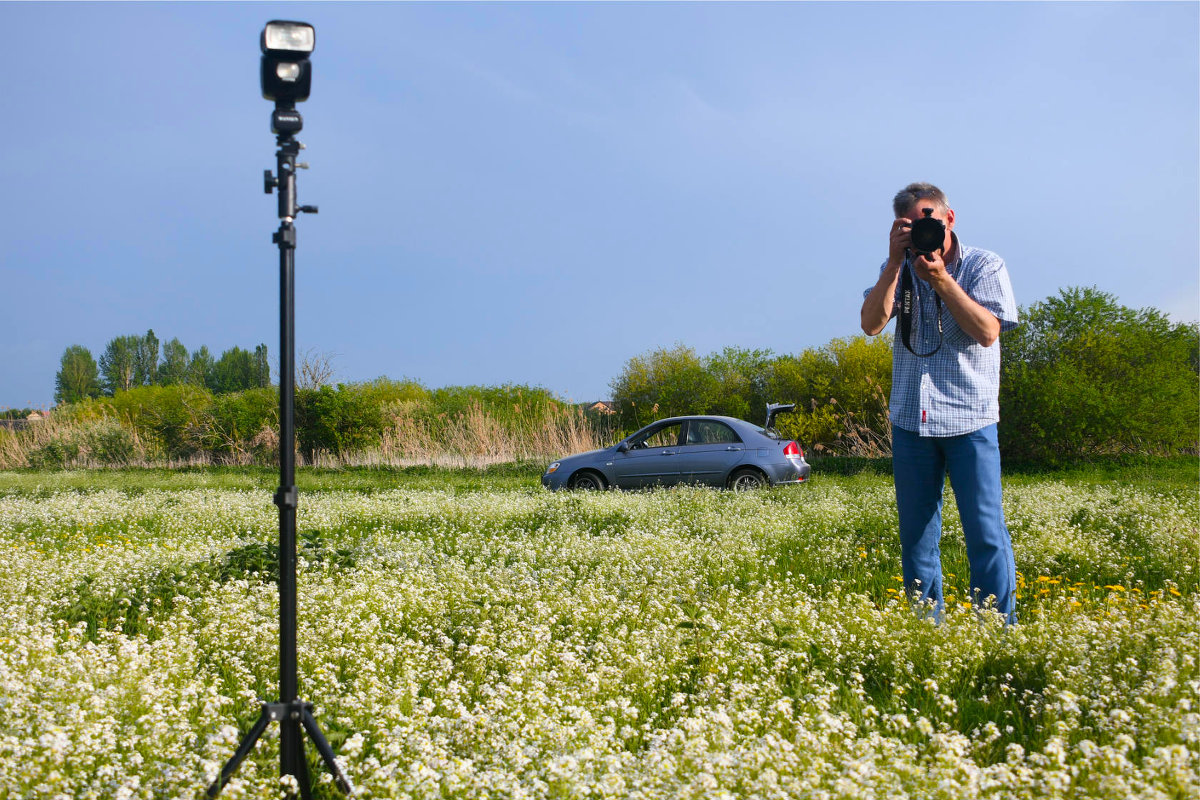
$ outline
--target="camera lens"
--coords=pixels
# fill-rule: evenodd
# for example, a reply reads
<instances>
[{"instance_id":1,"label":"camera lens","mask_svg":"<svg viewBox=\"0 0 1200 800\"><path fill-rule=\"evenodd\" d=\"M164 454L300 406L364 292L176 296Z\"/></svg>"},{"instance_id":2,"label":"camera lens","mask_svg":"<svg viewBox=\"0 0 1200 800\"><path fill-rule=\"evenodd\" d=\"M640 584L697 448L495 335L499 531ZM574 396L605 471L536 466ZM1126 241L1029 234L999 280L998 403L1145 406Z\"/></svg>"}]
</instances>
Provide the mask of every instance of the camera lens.
<instances>
[{"instance_id":1,"label":"camera lens","mask_svg":"<svg viewBox=\"0 0 1200 800\"><path fill-rule=\"evenodd\" d=\"M918 254L929 255L943 247L945 239L946 228L942 221L931 216L927 216L913 222L910 233L913 248Z\"/></svg>"}]
</instances>

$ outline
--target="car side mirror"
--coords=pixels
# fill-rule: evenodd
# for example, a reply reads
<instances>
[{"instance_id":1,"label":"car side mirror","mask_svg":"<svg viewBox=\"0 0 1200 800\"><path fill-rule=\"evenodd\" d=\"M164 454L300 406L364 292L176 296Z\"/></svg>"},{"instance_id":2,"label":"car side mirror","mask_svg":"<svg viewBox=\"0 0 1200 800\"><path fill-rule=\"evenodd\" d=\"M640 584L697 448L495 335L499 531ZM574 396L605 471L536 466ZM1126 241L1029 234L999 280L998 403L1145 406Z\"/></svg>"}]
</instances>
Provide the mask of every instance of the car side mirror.
<instances>
[{"instance_id":1,"label":"car side mirror","mask_svg":"<svg viewBox=\"0 0 1200 800\"><path fill-rule=\"evenodd\" d=\"M629 443L622 441L617 447L617 452L622 453L628 452L630 448Z\"/></svg>"}]
</instances>

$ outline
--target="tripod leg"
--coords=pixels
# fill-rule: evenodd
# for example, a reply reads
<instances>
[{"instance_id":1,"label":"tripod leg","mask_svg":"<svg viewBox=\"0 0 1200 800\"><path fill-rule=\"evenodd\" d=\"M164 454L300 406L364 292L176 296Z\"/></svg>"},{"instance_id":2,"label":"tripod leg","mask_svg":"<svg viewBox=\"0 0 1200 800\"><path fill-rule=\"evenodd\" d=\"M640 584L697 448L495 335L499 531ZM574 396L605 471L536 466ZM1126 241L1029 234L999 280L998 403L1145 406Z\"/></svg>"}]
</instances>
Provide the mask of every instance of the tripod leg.
<instances>
[{"instance_id":1,"label":"tripod leg","mask_svg":"<svg viewBox=\"0 0 1200 800\"><path fill-rule=\"evenodd\" d=\"M301 800L312 800L311 783L307 760L304 750L303 742L303 738L297 725L297 737L300 743L300 757L298 763L298 769L297 778L300 786L301 794Z\"/></svg>"},{"instance_id":2,"label":"tripod leg","mask_svg":"<svg viewBox=\"0 0 1200 800\"><path fill-rule=\"evenodd\" d=\"M225 765L216 781L209 786L206 794L208 798L216 798L220 792L244 759L252 750L271 720L269 710L264 706L261 715L249 732L245 736L234 754Z\"/></svg>"},{"instance_id":3,"label":"tripod leg","mask_svg":"<svg viewBox=\"0 0 1200 800\"><path fill-rule=\"evenodd\" d=\"M339 789L346 795L353 795L355 791L336 761L331 747L319 727L310 709L306 708L302 718L304 728L313 742L327 767L334 778Z\"/></svg>"}]
</instances>

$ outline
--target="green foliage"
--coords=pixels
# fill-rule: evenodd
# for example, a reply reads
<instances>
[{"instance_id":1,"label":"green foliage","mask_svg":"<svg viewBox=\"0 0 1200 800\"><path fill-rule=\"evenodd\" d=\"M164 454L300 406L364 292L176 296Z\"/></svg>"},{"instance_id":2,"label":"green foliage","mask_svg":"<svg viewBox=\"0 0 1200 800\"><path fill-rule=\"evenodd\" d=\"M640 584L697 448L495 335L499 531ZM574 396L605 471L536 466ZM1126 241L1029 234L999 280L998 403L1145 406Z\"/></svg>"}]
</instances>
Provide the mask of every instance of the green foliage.
<instances>
[{"instance_id":1,"label":"green foliage","mask_svg":"<svg viewBox=\"0 0 1200 800\"><path fill-rule=\"evenodd\" d=\"M99 361L99 370L104 393L110 396L117 392L140 386L153 385L158 382L158 363L159 341L151 329L144 336L128 335L115 337L107 345Z\"/></svg>"},{"instance_id":2,"label":"green foliage","mask_svg":"<svg viewBox=\"0 0 1200 800\"><path fill-rule=\"evenodd\" d=\"M728 347L718 353L710 355L704 359L704 368L714 383L715 393L709 404L711 413L749 420L760 424L764 422L766 404L774 401L768 383L773 356L771 350L751 350Z\"/></svg>"},{"instance_id":3,"label":"green foliage","mask_svg":"<svg viewBox=\"0 0 1200 800\"><path fill-rule=\"evenodd\" d=\"M207 373L207 387L216 394L242 391L253 388L262 388L269 385L269 371L266 345L262 344L253 353L236 346L224 352Z\"/></svg>"},{"instance_id":4,"label":"green foliage","mask_svg":"<svg viewBox=\"0 0 1200 800\"><path fill-rule=\"evenodd\" d=\"M114 418L135 431L141 442L152 450L159 449L169 458L186 458L202 451L213 399L212 395L203 388L185 384L168 386L146 386L118 392L112 397L98 399L76 411L76 416L86 418Z\"/></svg>"},{"instance_id":5,"label":"green foliage","mask_svg":"<svg viewBox=\"0 0 1200 800\"><path fill-rule=\"evenodd\" d=\"M146 335L139 338L136 344L134 355L134 365L133 386L155 385L158 380L158 367L159 341L152 329L147 331Z\"/></svg>"},{"instance_id":6,"label":"green foliage","mask_svg":"<svg viewBox=\"0 0 1200 800\"><path fill-rule=\"evenodd\" d=\"M1200 389L1197 372L1200 330L1196 325L1174 324L1155 309L1134 310L1119 304L1114 296L1092 288L1071 288L1021 311L1022 325L1003 338L1000 444L1006 457L1050 463L1075 460L1106 453L1144 452L1159 453L1196 452L1200 422Z\"/></svg>"},{"instance_id":7,"label":"green foliage","mask_svg":"<svg viewBox=\"0 0 1200 800\"><path fill-rule=\"evenodd\" d=\"M845 431L849 415L881 428L885 427L888 395L891 382L891 336L869 338L858 336L847 339L835 339L821 348L810 348L797 355L773 355L771 351L728 348L702 358L692 349L681 344L669 349L657 349L631 359L611 386L621 425L630 430L666 416L709 413L732 416L762 425L767 402L792 402L799 406L794 414L779 416L776 425L785 434L811 445L834 443Z\"/></svg>"},{"instance_id":8,"label":"green foliage","mask_svg":"<svg viewBox=\"0 0 1200 800\"><path fill-rule=\"evenodd\" d=\"M207 347L203 345L194 351L188 364L186 382L195 386L206 387L210 385L215 362Z\"/></svg>"},{"instance_id":9,"label":"green foliage","mask_svg":"<svg viewBox=\"0 0 1200 800\"><path fill-rule=\"evenodd\" d=\"M104 394L111 396L118 391L127 390L133 386L136 367L137 353L141 338L134 335L116 337L109 341L99 360L99 368Z\"/></svg>"},{"instance_id":10,"label":"green foliage","mask_svg":"<svg viewBox=\"0 0 1200 800\"><path fill-rule=\"evenodd\" d=\"M158 366L158 384L166 386L188 382L188 351L178 338L174 338L163 345L162 358Z\"/></svg>"},{"instance_id":11,"label":"green foliage","mask_svg":"<svg viewBox=\"0 0 1200 800\"><path fill-rule=\"evenodd\" d=\"M270 463L277 459L277 439L279 395L276 387L252 389L214 396L209 412L204 446L211 452L223 455L251 454L256 463Z\"/></svg>"},{"instance_id":12,"label":"green foliage","mask_svg":"<svg viewBox=\"0 0 1200 800\"><path fill-rule=\"evenodd\" d=\"M108 420L85 430L84 443L91 457L97 462L112 466L124 466L132 462L139 454L139 446L132 432L114 420Z\"/></svg>"},{"instance_id":13,"label":"green foliage","mask_svg":"<svg viewBox=\"0 0 1200 800\"><path fill-rule=\"evenodd\" d=\"M768 378L769 394L781 402L796 402L797 412L780 418L778 426L782 432L814 447L834 449L840 437L846 435L848 424L855 418L882 435L886 427L887 407L891 384L892 336L887 334L872 338L859 336L832 340L822 347L806 349L798 356L782 356L774 361Z\"/></svg>"},{"instance_id":14,"label":"green foliage","mask_svg":"<svg viewBox=\"0 0 1200 800\"><path fill-rule=\"evenodd\" d=\"M30 467L37 469L62 469L73 463L78 457L80 453L79 443L70 437L56 437L33 449L28 455L27 459Z\"/></svg>"},{"instance_id":15,"label":"green foliage","mask_svg":"<svg viewBox=\"0 0 1200 800\"><path fill-rule=\"evenodd\" d=\"M716 378L708 372L695 350L682 344L676 344L672 349L660 348L630 359L621 373L612 383L613 401L617 407L620 423L627 428L636 428L660 418L688 414L708 413L720 388Z\"/></svg>"},{"instance_id":16,"label":"green foliage","mask_svg":"<svg viewBox=\"0 0 1200 800\"><path fill-rule=\"evenodd\" d=\"M299 448L310 457L319 451L342 454L376 445L380 442L386 421L383 406L380 402L382 392L372 390L372 384L358 385L339 384L336 388L322 386L316 389L301 389L296 391L295 404L296 437Z\"/></svg>"},{"instance_id":17,"label":"green foliage","mask_svg":"<svg viewBox=\"0 0 1200 800\"><path fill-rule=\"evenodd\" d=\"M64 351L60 364L60 369L56 376L56 388L54 397L56 404L77 402L86 398L95 397L100 395L99 372L97 363L88 349L80 345L71 345Z\"/></svg>"}]
</instances>

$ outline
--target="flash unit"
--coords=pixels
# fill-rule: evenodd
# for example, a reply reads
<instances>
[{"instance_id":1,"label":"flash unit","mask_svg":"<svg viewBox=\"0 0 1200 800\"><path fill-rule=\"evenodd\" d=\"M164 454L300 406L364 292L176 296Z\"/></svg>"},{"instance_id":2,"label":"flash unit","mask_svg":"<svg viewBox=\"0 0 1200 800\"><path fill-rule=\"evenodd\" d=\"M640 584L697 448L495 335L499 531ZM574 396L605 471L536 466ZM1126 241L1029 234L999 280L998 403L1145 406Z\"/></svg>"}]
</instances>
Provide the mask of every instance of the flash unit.
<instances>
[{"instance_id":1,"label":"flash unit","mask_svg":"<svg viewBox=\"0 0 1200 800\"><path fill-rule=\"evenodd\" d=\"M315 30L311 25L301 22L275 20L267 23L260 37L262 56L260 73L262 94L264 98L286 106L306 100L309 96L311 85L311 64L308 57L315 47Z\"/></svg>"}]
</instances>

